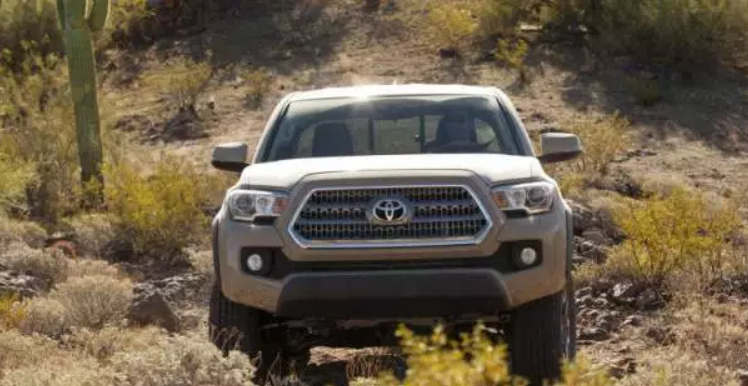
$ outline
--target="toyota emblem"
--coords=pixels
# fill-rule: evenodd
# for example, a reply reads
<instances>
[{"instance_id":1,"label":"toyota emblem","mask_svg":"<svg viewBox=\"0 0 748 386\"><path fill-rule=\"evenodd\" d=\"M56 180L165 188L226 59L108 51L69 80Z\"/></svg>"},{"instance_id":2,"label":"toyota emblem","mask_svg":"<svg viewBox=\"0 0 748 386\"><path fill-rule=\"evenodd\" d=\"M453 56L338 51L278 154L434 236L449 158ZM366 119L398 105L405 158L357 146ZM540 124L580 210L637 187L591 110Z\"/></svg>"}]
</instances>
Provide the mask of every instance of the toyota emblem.
<instances>
[{"instance_id":1,"label":"toyota emblem","mask_svg":"<svg viewBox=\"0 0 748 386\"><path fill-rule=\"evenodd\" d=\"M410 215L408 205L403 200L392 198L377 200L371 210L371 221L376 224L383 225L393 225L405 223L409 220Z\"/></svg>"}]
</instances>

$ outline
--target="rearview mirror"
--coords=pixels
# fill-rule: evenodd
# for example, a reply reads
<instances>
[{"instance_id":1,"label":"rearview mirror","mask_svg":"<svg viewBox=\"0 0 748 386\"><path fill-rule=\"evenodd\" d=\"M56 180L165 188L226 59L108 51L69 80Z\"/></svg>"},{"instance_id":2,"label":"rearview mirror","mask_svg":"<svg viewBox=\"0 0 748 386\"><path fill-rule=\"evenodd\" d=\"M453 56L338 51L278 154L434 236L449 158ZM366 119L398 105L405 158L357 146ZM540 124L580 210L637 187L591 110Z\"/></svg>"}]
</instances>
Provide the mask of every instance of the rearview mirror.
<instances>
[{"instance_id":1,"label":"rearview mirror","mask_svg":"<svg viewBox=\"0 0 748 386\"><path fill-rule=\"evenodd\" d=\"M248 145L244 142L233 142L215 146L213 149L211 162L212 166L218 169L228 171L240 173L245 167L249 165L246 160L248 151Z\"/></svg>"},{"instance_id":2,"label":"rearview mirror","mask_svg":"<svg viewBox=\"0 0 748 386\"><path fill-rule=\"evenodd\" d=\"M538 158L543 163L550 163L561 162L571 160L577 157L583 153L583 149L581 141L577 136L573 134L555 132L557 133L546 133L541 135L541 148L542 154Z\"/></svg>"}]
</instances>

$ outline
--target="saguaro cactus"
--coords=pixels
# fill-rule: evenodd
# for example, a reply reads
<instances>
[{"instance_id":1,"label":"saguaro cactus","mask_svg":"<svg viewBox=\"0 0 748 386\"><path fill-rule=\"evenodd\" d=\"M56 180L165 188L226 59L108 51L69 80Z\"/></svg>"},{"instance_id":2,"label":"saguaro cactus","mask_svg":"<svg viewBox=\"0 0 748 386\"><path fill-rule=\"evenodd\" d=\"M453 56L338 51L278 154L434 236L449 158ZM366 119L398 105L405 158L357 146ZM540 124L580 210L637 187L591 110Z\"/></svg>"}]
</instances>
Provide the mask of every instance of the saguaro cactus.
<instances>
[{"instance_id":1,"label":"saguaro cactus","mask_svg":"<svg viewBox=\"0 0 748 386\"><path fill-rule=\"evenodd\" d=\"M59 19L68 63L70 82L75 111L78 150L81 169L81 175L83 183L96 182L103 184L101 165L103 157L100 130L100 122L97 98L97 89L94 52L92 41L92 32L100 31L104 27L109 11L109 0L57 0ZM100 198L100 190L96 198Z\"/></svg>"}]
</instances>

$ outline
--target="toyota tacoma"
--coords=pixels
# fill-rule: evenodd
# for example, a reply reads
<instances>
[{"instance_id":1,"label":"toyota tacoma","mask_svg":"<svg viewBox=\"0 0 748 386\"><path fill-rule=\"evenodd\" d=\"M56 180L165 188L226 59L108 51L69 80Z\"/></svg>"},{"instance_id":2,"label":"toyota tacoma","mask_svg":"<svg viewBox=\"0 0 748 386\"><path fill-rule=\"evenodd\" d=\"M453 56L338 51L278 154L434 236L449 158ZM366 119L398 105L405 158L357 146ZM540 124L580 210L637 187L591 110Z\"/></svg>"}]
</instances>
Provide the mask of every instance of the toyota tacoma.
<instances>
[{"instance_id":1,"label":"toyota tacoma","mask_svg":"<svg viewBox=\"0 0 748 386\"><path fill-rule=\"evenodd\" d=\"M494 326L508 346L511 371L536 383L559 376L561 360L574 358L576 330L571 265L572 215L555 181L544 172L544 164L572 159L582 153L582 144L575 135L557 132L543 134L540 139L541 154L536 154L514 104L502 90L492 87L412 84L329 88L287 94L273 110L250 161L247 142L233 142L213 147L212 166L239 174L237 183L230 187L212 225L215 279L210 306L210 332L212 341L223 350L239 349L260 360L260 375L279 359L308 357L309 350L316 346L362 347L392 344L392 329L400 323L426 329L438 323L456 331L479 321Z\"/></svg>"}]
</instances>

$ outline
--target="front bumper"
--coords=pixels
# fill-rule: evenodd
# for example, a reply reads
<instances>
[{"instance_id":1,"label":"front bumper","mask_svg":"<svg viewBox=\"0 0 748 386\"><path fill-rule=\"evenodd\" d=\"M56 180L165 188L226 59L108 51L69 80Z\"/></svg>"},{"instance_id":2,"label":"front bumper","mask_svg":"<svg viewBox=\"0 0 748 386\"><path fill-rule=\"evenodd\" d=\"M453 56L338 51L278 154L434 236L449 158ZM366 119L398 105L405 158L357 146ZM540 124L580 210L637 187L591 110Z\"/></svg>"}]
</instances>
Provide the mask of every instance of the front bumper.
<instances>
[{"instance_id":1,"label":"front bumper","mask_svg":"<svg viewBox=\"0 0 748 386\"><path fill-rule=\"evenodd\" d=\"M293 264L286 274L275 277L259 277L246 273L241 267L241 251L248 246L274 248L286 251L284 238L276 227L233 222L220 212L215 223L216 251L222 290L225 296L235 302L258 308L280 317L296 318L317 317L344 319L432 317L475 315L492 315L561 291L565 285L569 249L567 244L570 221L567 208L559 204L550 214L523 218L507 218L500 232L482 248L458 246L453 247L379 250L377 257L370 251L363 255L356 251L335 251L334 262L323 257L298 263L325 263L330 269L321 264L312 269ZM490 259L509 259L502 252L502 247L518 240L534 240L542 249L542 262L537 266L521 270L504 269L502 264ZM336 264L362 263L349 269L336 269ZM454 263L428 265L435 261ZM367 266L366 262L377 262L378 266Z\"/></svg>"}]
</instances>

